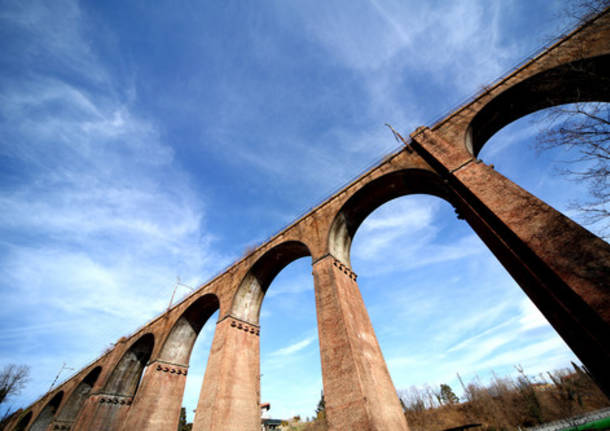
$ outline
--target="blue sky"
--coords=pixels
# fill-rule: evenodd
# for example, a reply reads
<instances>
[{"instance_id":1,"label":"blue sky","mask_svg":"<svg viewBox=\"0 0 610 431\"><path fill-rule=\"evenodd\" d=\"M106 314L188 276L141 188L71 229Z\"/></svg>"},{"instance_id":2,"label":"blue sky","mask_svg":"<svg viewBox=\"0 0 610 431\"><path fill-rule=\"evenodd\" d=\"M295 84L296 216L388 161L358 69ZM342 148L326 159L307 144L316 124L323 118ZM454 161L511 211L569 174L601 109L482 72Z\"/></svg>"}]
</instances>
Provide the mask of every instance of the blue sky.
<instances>
[{"instance_id":1,"label":"blue sky","mask_svg":"<svg viewBox=\"0 0 610 431\"><path fill-rule=\"evenodd\" d=\"M165 310L177 276L190 285L197 286L316 203L398 145L383 124L388 122L405 134L434 119L480 89L572 24L564 12L570 1L533 0L491 1L371 1L161 2L91 2L0 1L0 295L0 364L29 364L33 379L12 405L26 406L46 391L64 361L77 370L98 356L107 346ZM357 233L352 250L353 267L397 390L414 385L448 383L457 388L456 371L466 379L513 372L519 363L531 374L567 365L574 356L477 237L443 200L427 196L408 196L388 203L369 216ZM271 285L263 304L261 342L262 401L272 402L272 417L312 416L322 387L310 261L302 258L288 266ZM570 216L569 201L583 194L583 187L558 177L553 169L562 153L537 154L530 148L540 127L536 114L512 124L493 137L480 155L484 161ZM184 402L192 418L214 329L212 320L200 335L193 353Z\"/></svg>"}]
</instances>

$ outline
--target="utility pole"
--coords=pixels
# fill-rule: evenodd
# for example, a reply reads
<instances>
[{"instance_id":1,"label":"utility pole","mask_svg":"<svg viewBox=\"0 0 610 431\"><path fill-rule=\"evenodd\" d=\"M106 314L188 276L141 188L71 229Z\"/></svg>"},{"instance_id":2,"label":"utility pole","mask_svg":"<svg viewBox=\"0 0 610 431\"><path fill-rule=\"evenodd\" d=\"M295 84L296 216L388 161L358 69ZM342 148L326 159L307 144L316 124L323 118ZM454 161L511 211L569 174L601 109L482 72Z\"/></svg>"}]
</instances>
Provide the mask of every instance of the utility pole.
<instances>
[{"instance_id":1,"label":"utility pole","mask_svg":"<svg viewBox=\"0 0 610 431\"><path fill-rule=\"evenodd\" d=\"M56 383L59 378L61 374L64 370L70 370L75 371L75 369L73 368L67 367L65 362L63 362L62 366L56 376L49 389L49 393L50 392Z\"/></svg>"},{"instance_id":2,"label":"utility pole","mask_svg":"<svg viewBox=\"0 0 610 431\"><path fill-rule=\"evenodd\" d=\"M181 282L180 278L178 275L176 278L176 283L174 287L173 291L167 310L168 311L171 309L175 296L178 287L180 286L184 287L188 289L192 292L195 290L194 288Z\"/></svg>"}]
</instances>

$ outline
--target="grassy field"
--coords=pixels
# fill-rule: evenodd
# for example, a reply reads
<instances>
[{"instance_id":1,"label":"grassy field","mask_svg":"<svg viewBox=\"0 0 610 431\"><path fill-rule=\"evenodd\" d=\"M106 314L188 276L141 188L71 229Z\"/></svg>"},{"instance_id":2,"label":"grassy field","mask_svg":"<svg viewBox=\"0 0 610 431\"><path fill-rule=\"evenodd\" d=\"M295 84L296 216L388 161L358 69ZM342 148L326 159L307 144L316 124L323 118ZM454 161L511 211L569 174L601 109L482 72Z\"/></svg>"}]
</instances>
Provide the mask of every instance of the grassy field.
<instances>
[{"instance_id":1,"label":"grassy field","mask_svg":"<svg viewBox=\"0 0 610 431\"><path fill-rule=\"evenodd\" d=\"M575 427L567 428L563 431L575 431L596 430L610 430L610 417L609 417Z\"/></svg>"}]
</instances>

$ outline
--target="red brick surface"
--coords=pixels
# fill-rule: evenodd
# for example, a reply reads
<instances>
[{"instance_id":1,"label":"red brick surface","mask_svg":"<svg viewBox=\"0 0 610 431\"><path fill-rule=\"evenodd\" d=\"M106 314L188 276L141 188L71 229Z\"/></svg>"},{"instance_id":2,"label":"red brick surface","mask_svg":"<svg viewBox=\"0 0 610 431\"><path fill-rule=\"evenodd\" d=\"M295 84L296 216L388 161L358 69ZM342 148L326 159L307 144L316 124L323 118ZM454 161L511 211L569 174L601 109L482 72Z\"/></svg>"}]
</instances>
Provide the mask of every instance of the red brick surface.
<instances>
[{"instance_id":1,"label":"red brick surface","mask_svg":"<svg viewBox=\"0 0 610 431\"><path fill-rule=\"evenodd\" d=\"M186 366L154 361L147 367L126 420L120 429L125 431L138 430L160 431L177 428L178 424L188 369Z\"/></svg>"},{"instance_id":2,"label":"red brick surface","mask_svg":"<svg viewBox=\"0 0 610 431\"><path fill-rule=\"evenodd\" d=\"M259 352L259 328L228 317L217 324L193 425L193 431L219 431L224 430L247 431L260 429L260 375Z\"/></svg>"},{"instance_id":3,"label":"red brick surface","mask_svg":"<svg viewBox=\"0 0 610 431\"><path fill-rule=\"evenodd\" d=\"M347 267L330 255L314 263L313 269L320 347L327 416L331 430L408 430L407 423L380 349L358 287L355 274Z\"/></svg>"}]
</instances>

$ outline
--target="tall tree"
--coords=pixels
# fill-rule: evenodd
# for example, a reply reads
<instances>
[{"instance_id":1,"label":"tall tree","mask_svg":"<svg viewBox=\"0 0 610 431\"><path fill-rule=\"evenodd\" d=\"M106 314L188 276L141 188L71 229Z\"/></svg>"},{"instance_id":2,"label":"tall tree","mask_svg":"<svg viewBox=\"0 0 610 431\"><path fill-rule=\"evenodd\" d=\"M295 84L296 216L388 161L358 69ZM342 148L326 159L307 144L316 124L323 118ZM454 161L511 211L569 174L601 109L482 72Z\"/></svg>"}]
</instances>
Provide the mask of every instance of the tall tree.
<instances>
[{"instance_id":1,"label":"tall tree","mask_svg":"<svg viewBox=\"0 0 610 431\"><path fill-rule=\"evenodd\" d=\"M325 424L326 420L325 402L323 390L321 391L321 397L318 403L316 410L315 409L316 415L316 421L324 422Z\"/></svg>"},{"instance_id":2,"label":"tall tree","mask_svg":"<svg viewBox=\"0 0 610 431\"><path fill-rule=\"evenodd\" d=\"M439 401L443 404L447 405L451 405L455 404L459 402L459 398L455 394L449 385L445 384L441 384L440 386Z\"/></svg>"},{"instance_id":3,"label":"tall tree","mask_svg":"<svg viewBox=\"0 0 610 431\"><path fill-rule=\"evenodd\" d=\"M187 423L186 412L186 411L185 407L182 407L180 413L180 417L178 427L178 431L191 431L192 429L192 423Z\"/></svg>"}]
</instances>

